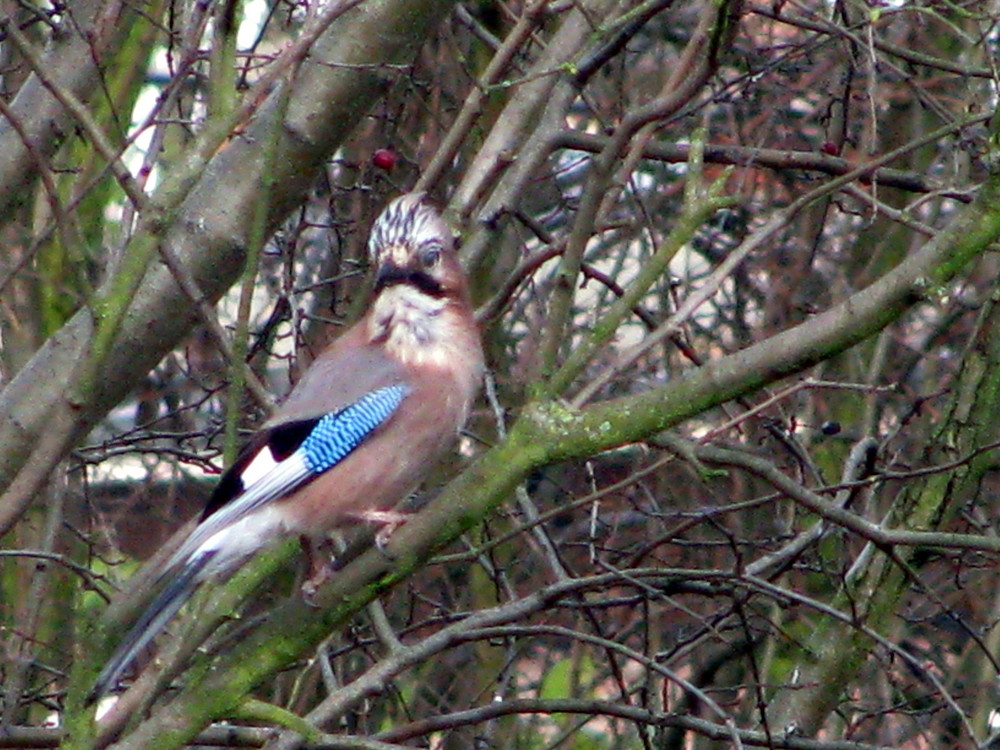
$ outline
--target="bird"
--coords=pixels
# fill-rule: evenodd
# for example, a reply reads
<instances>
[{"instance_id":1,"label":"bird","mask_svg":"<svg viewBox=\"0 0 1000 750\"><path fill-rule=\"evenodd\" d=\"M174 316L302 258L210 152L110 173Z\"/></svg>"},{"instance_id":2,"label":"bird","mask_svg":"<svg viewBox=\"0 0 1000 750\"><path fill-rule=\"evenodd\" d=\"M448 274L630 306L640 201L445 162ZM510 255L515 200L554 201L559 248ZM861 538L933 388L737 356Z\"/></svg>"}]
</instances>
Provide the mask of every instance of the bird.
<instances>
[{"instance_id":1,"label":"bird","mask_svg":"<svg viewBox=\"0 0 1000 750\"><path fill-rule=\"evenodd\" d=\"M374 289L365 314L315 358L289 394L221 476L199 521L155 579L156 596L115 649L98 676L89 696L94 702L114 688L137 655L150 644L203 582L230 574L259 550L279 538L295 534L323 545L330 533L359 523L396 524L404 517L392 509L416 489L433 465L452 449L478 392L484 371L484 356L465 275L448 225L421 193L408 193L391 201L376 220L369 235L368 254L375 271ZM330 572L329 566L313 571L302 590L309 595Z\"/></svg>"}]
</instances>

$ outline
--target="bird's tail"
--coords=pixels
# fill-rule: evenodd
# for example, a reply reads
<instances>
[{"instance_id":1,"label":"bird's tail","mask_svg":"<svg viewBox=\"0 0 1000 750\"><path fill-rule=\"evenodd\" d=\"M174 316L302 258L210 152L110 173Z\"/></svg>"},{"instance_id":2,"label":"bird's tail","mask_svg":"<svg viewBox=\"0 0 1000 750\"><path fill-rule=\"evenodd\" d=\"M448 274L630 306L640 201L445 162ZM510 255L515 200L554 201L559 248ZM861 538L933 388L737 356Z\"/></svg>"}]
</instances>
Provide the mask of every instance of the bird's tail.
<instances>
[{"instance_id":1,"label":"bird's tail","mask_svg":"<svg viewBox=\"0 0 1000 750\"><path fill-rule=\"evenodd\" d=\"M155 638L189 598L200 583L199 575L214 556L215 551L201 553L187 561L179 573L170 580L147 608L122 640L100 673L88 698L88 702L95 702L114 687L126 669L140 652Z\"/></svg>"}]
</instances>

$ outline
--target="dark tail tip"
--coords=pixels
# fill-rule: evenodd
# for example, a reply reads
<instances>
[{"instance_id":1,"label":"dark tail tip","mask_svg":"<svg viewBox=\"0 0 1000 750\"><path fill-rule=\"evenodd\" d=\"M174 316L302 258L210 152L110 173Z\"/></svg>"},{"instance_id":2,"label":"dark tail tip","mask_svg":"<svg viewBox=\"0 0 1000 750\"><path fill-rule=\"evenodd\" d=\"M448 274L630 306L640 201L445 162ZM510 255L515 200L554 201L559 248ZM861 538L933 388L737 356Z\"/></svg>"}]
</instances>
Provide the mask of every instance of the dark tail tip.
<instances>
[{"instance_id":1,"label":"dark tail tip","mask_svg":"<svg viewBox=\"0 0 1000 750\"><path fill-rule=\"evenodd\" d=\"M163 629L188 599L200 583L199 575L216 552L203 552L189 560L174 578L168 582L124 637L100 673L86 699L86 705L92 705L114 688L125 671L135 658Z\"/></svg>"}]
</instances>

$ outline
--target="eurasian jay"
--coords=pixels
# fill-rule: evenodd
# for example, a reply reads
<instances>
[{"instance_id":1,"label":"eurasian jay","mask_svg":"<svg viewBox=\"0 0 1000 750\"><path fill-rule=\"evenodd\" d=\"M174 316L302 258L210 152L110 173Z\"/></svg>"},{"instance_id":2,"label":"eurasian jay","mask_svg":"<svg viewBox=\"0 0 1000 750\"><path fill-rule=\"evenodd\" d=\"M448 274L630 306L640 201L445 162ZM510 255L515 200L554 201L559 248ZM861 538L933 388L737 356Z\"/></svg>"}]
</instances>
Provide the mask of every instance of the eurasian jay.
<instances>
[{"instance_id":1,"label":"eurasian jay","mask_svg":"<svg viewBox=\"0 0 1000 750\"><path fill-rule=\"evenodd\" d=\"M158 579L159 593L120 644L95 682L92 697L99 697L113 687L132 660L159 633L205 579L229 573L264 546L283 535L296 534L315 538L360 521L383 523L397 520L392 508L414 490L437 459L452 447L480 385L484 365L482 350L465 279L446 223L416 192L393 200L373 225L367 250L377 271L372 301L366 314L316 358L284 402L221 478L198 524L169 561Z\"/></svg>"}]
</instances>

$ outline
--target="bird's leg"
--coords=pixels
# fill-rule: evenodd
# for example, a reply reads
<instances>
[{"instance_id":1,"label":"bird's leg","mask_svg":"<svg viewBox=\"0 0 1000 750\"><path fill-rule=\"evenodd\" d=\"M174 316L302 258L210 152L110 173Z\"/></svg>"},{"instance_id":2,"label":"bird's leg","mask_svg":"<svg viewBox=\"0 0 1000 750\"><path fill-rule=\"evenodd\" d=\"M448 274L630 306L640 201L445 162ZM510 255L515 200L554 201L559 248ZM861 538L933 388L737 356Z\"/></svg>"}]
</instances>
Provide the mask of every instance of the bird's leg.
<instances>
[{"instance_id":1,"label":"bird's leg","mask_svg":"<svg viewBox=\"0 0 1000 750\"><path fill-rule=\"evenodd\" d=\"M306 535L301 535L300 540L307 566L307 576L301 587L302 598L310 605L314 605L316 592L335 572L335 555L337 551L333 538L325 536L318 540ZM355 520L372 523L381 526L375 537L376 547L384 553L386 544L394 531L408 519L409 515L400 511L371 509L348 514Z\"/></svg>"},{"instance_id":2,"label":"bird's leg","mask_svg":"<svg viewBox=\"0 0 1000 750\"><path fill-rule=\"evenodd\" d=\"M318 540L302 534L300 540L307 566L307 576L301 586L301 593L305 602L310 605L315 606L315 596L320 586L330 578L334 571L334 543L332 538L325 536Z\"/></svg>"}]
</instances>

